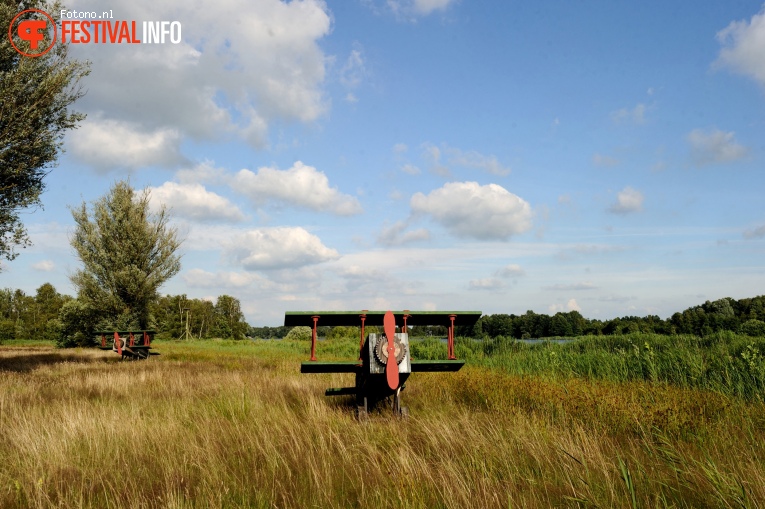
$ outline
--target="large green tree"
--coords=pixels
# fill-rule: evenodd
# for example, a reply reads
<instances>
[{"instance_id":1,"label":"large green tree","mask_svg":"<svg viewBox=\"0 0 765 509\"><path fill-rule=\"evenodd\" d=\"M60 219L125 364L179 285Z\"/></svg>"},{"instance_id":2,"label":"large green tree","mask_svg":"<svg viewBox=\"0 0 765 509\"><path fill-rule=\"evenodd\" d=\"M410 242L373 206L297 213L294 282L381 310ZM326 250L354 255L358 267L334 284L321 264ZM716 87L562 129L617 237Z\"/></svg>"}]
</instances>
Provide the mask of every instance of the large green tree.
<instances>
[{"instance_id":1,"label":"large green tree","mask_svg":"<svg viewBox=\"0 0 765 509\"><path fill-rule=\"evenodd\" d=\"M220 295L217 300L214 308L216 317L215 328L215 333L219 336L225 338L244 339L246 333L249 327L244 319L244 315L241 309L241 304L239 300L229 295Z\"/></svg>"},{"instance_id":2,"label":"large green tree","mask_svg":"<svg viewBox=\"0 0 765 509\"><path fill-rule=\"evenodd\" d=\"M180 270L180 256L177 252L181 242L176 229L168 225L169 215L163 206L156 214L151 212L149 206L150 195L148 191L136 192L126 180L114 183L107 195L94 202L90 208L83 202L81 206L71 209L76 226L71 242L84 267L73 274L70 279L78 291L77 301L88 307L103 324L99 326L150 328L150 306L158 297L158 288Z\"/></svg>"},{"instance_id":3,"label":"large green tree","mask_svg":"<svg viewBox=\"0 0 765 509\"><path fill-rule=\"evenodd\" d=\"M73 128L84 118L83 114L71 111L70 107L83 93L79 81L89 73L89 64L68 58L68 45L58 43L46 54L35 58L23 56L14 49L7 35L11 21L21 11L32 8L46 10L55 16L60 10L61 4L38 1L0 0L0 25L4 34L0 41L0 259L13 260L18 254L17 249L31 244L19 214L26 209L41 206L40 197L45 188L44 178L55 164L62 147L62 140L66 131ZM48 45L47 38L39 44Z\"/></svg>"}]
</instances>

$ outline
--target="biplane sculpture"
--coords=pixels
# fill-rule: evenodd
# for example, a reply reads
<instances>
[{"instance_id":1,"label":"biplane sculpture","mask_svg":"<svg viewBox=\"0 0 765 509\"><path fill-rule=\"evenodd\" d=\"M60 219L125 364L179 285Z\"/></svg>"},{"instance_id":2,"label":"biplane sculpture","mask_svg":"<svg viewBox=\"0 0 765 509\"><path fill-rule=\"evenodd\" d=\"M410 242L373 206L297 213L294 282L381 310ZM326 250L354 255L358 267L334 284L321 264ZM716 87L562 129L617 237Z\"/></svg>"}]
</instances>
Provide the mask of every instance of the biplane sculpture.
<instances>
[{"instance_id":1,"label":"biplane sculpture","mask_svg":"<svg viewBox=\"0 0 765 509\"><path fill-rule=\"evenodd\" d=\"M401 393L410 374L414 372L456 372L466 363L456 358L454 351L454 335L455 325L472 327L482 315L481 311L459 311L441 312L419 311L364 311L286 312L284 326L308 326L312 327L311 359L301 364L301 373L355 373L355 386L326 389L325 396L355 395L358 415L361 419L381 401L392 397L392 407L394 414L408 416L408 408L401 405ZM318 361L316 357L317 326L351 326L360 324L359 359L351 361ZM408 327L416 325L441 325L447 327L447 360L414 360L410 356ZM370 333L365 338L365 326L383 326L383 334Z\"/></svg>"},{"instance_id":2,"label":"biplane sculpture","mask_svg":"<svg viewBox=\"0 0 765 509\"><path fill-rule=\"evenodd\" d=\"M110 349L120 355L122 359L148 359L150 355L158 355L157 353L149 351L152 350L151 341L156 332L149 330L143 330L139 331L97 331L94 333L100 337L100 348L105 351ZM113 335L113 341L111 345L107 345L107 336ZM139 339L135 339L137 335Z\"/></svg>"}]
</instances>

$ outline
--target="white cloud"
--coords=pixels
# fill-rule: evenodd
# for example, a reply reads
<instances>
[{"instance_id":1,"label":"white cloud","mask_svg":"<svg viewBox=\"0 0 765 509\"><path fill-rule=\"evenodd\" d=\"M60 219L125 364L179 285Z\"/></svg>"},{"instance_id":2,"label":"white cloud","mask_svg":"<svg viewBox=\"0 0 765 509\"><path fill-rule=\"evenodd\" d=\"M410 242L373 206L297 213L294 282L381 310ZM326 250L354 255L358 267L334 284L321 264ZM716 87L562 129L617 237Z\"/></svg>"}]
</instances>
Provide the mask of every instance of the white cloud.
<instances>
[{"instance_id":1,"label":"white cloud","mask_svg":"<svg viewBox=\"0 0 765 509\"><path fill-rule=\"evenodd\" d=\"M342 297L366 302L380 295L404 295L411 294L413 287L417 283L410 280L402 280L390 272L370 267L353 264L342 268L337 272L344 282L342 293Z\"/></svg>"},{"instance_id":2,"label":"white cloud","mask_svg":"<svg viewBox=\"0 0 765 509\"><path fill-rule=\"evenodd\" d=\"M749 22L743 20L731 22L727 27L717 33L717 38L722 47L719 55L713 66L718 67L727 67L738 73L750 76L765 87L765 6L763 6L759 13L752 16Z\"/></svg>"},{"instance_id":3,"label":"white cloud","mask_svg":"<svg viewBox=\"0 0 765 509\"><path fill-rule=\"evenodd\" d=\"M436 146L427 142L422 145L426 159L430 161L434 165L438 165L440 162L441 154L441 150Z\"/></svg>"},{"instance_id":4,"label":"white cloud","mask_svg":"<svg viewBox=\"0 0 765 509\"><path fill-rule=\"evenodd\" d=\"M523 276L525 275L525 271L517 264L509 264L502 268L497 271L496 274L499 277L507 278Z\"/></svg>"},{"instance_id":5,"label":"white cloud","mask_svg":"<svg viewBox=\"0 0 765 509\"><path fill-rule=\"evenodd\" d=\"M550 305L548 309L551 314L559 312L574 311L581 312L581 308L578 304L575 299L571 298L565 306L560 304L554 304Z\"/></svg>"},{"instance_id":6,"label":"white cloud","mask_svg":"<svg viewBox=\"0 0 765 509\"><path fill-rule=\"evenodd\" d=\"M92 72L87 81L88 93L78 103L78 109L92 115L100 113L106 119L140 125L139 132L150 133L174 132L184 137L208 140L239 138L256 147L267 146L269 126L275 121L312 123L328 110L323 88L329 60L319 45L320 40L331 32L331 19L326 3L321 0L284 2L277 0L219 0L213 8L202 9L192 2L157 2L153 0L136 0L120 5L120 19L153 20L181 20L183 31L181 44L149 45L111 45L106 52L101 45L78 45L71 47L72 57L92 60ZM70 7L82 11L101 11L103 6L99 0L74 0ZM231 12L237 13L233 23Z\"/></svg>"},{"instance_id":7,"label":"white cloud","mask_svg":"<svg viewBox=\"0 0 765 509\"><path fill-rule=\"evenodd\" d=\"M395 154L399 154L404 153L408 151L408 147L406 144L402 143L396 143L393 147L393 149L392 149Z\"/></svg>"},{"instance_id":8,"label":"white cloud","mask_svg":"<svg viewBox=\"0 0 765 509\"><path fill-rule=\"evenodd\" d=\"M411 231L405 231L408 226L408 222L399 221L388 227L383 228L377 239L380 244L387 246L396 246L418 241L430 240L430 233L427 229L423 228Z\"/></svg>"},{"instance_id":9,"label":"white cloud","mask_svg":"<svg viewBox=\"0 0 765 509\"><path fill-rule=\"evenodd\" d=\"M32 223L28 224L28 229L33 245L30 249L39 249L43 251L62 252L62 246L69 246L69 237L67 232L69 225L56 222L50 222L48 223ZM62 220L68 219L68 217L63 217Z\"/></svg>"},{"instance_id":10,"label":"white cloud","mask_svg":"<svg viewBox=\"0 0 765 509\"><path fill-rule=\"evenodd\" d=\"M473 169L479 169L485 171L490 174L500 176L505 176L509 174L511 170L499 163L497 157L493 155L486 156L475 151L463 151L457 148L447 147L444 149L448 156L448 160L449 164Z\"/></svg>"},{"instance_id":11,"label":"white cloud","mask_svg":"<svg viewBox=\"0 0 765 509\"><path fill-rule=\"evenodd\" d=\"M213 162L208 160L189 168L184 168L175 172L175 177L180 183L187 184L202 183L215 184L224 183L226 178L226 171L222 168L215 167Z\"/></svg>"},{"instance_id":12,"label":"white cloud","mask_svg":"<svg viewBox=\"0 0 765 509\"><path fill-rule=\"evenodd\" d=\"M451 5L455 4L458 0L386 0L382 1L370 0L362 0L362 2L372 9L375 13L379 14L386 10L390 12L400 21L415 22L421 17L427 16L438 11L444 11ZM384 4L380 7L380 3Z\"/></svg>"},{"instance_id":13,"label":"white cloud","mask_svg":"<svg viewBox=\"0 0 765 509\"><path fill-rule=\"evenodd\" d=\"M431 166L431 171L436 174L442 176L450 176L450 167L456 167L481 170L493 175L502 176L508 175L512 169L501 164L495 155L485 155L475 151L464 151L458 148L443 144L439 147L431 143L424 143L422 146L424 151L423 155L426 160ZM442 156L444 160L442 163Z\"/></svg>"},{"instance_id":14,"label":"white cloud","mask_svg":"<svg viewBox=\"0 0 765 509\"><path fill-rule=\"evenodd\" d=\"M170 128L158 128L147 131L136 123L106 119L95 116L84 121L79 128L71 132L67 138L67 146L75 157L101 172L117 169L132 169L148 166L174 166L185 161L180 152L181 133L177 130Z\"/></svg>"},{"instance_id":15,"label":"white cloud","mask_svg":"<svg viewBox=\"0 0 765 509\"><path fill-rule=\"evenodd\" d=\"M480 279L469 280L469 289L476 290L498 290L504 288L505 284L502 280L495 278L484 278Z\"/></svg>"},{"instance_id":16,"label":"white cloud","mask_svg":"<svg viewBox=\"0 0 765 509\"><path fill-rule=\"evenodd\" d=\"M696 165L701 166L709 164L733 162L746 156L748 152L747 148L737 143L734 138L735 132L725 132L717 129L708 131L696 129L687 134L687 140L691 146L691 155L693 160Z\"/></svg>"},{"instance_id":17,"label":"white cloud","mask_svg":"<svg viewBox=\"0 0 765 509\"><path fill-rule=\"evenodd\" d=\"M308 265L312 265L340 258L339 253L335 250L324 246L319 238L300 227L275 227L254 229L239 236L229 248L231 254L246 270L261 270L294 268Z\"/></svg>"},{"instance_id":18,"label":"white cloud","mask_svg":"<svg viewBox=\"0 0 765 509\"><path fill-rule=\"evenodd\" d=\"M624 252L627 249L623 246L615 245L582 244L571 246L563 249L556 254L556 258L563 260L568 260L573 258L582 256L587 257L615 254Z\"/></svg>"},{"instance_id":19,"label":"white cloud","mask_svg":"<svg viewBox=\"0 0 765 509\"><path fill-rule=\"evenodd\" d=\"M483 240L506 240L511 236L525 232L531 228L531 207L526 201L494 183L482 186L475 182L451 182L425 195L417 192L411 199L410 204L413 212L430 215L439 223L456 235L462 237L470 237Z\"/></svg>"},{"instance_id":20,"label":"white cloud","mask_svg":"<svg viewBox=\"0 0 765 509\"><path fill-rule=\"evenodd\" d=\"M765 224L758 227L744 231L743 236L748 239L759 238L765 237Z\"/></svg>"},{"instance_id":21,"label":"white cloud","mask_svg":"<svg viewBox=\"0 0 765 509\"><path fill-rule=\"evenodd\" d=\"M222 272L212 273L201 269L195 268L184 273L182 277L188 286L198 288L246 288L257 282L261 279L257 275L252 273L232 272Z\"/></svg>"},{"instance_id":22,"label":"white cloud","mask_svg":"<svg viewBox=\"0 0 765 509\"><path fill-rule=\"evenodd\" d=\"M339 73L341 83L346 87L350 89L358 87L367 75L363 54L363 50L360 44L356 43L354 47Z\"/></svg>"},{"instance_id":23,"label":"white cloud","mask_svg":"<svg viewBox=\"0 0 765 509\"><path fill-rule=\"evenodd\" d=\"M621 296L612 294L612 295L601 297L597 299L602 302L609 302L624 303L637 298L633 296Z\"/></svg>"},{"instance_id":24,"label":"white cloud","mask_svg":"<svg viewBox=\"0 0 765 509\"><path fill-rule=\"evenodd\" d=\"M613 122L619 124L627 122L632 122L636 124L641 124L645 122L645 116L646 106L642 103L638 103L633 109L623 108L612 112L611 117Z\"/></svg>"},{"instance_id":25,"label":"white cloud","mask_svg":"<svg viewBox=\"0 0 765 509\"><path fill-rule=\"evenodd\" d=\"M33 269L44 272L49 272L55 269L55 265L53 261L47 260L43 260L30 265Z\"/></svg>"},{"instance_id":26,"label":"white cloud","mask_svg":"<svg viewBox=\"0 0 765 509\"><path fill-rule=\"evenodd\" d=\"M627 214L641 211L644 198L643 194L640 191L628 186L618 193L616 202L609 207L609 211L615 214Z\"/></svg>"},{"instance_id":27,"label":"white cloud","mask_svg":"<svg viewBox=\"0 0 765 509\"><path fill-rule=\"evenodd\" d=\"M430 143L422 143L423 153L423 157L430 166L430 172L443 178L451 178L452 174L448 167L441 163L441 149L438 147Z\"/></svg>"},{"instance_id":28,"label":"white cloud","mask_svg":"<svg viewBox=\"0 0 765 509\"><path fill-rule=\"evenodd\" d=\"M196 221L242 221L245 217L241 210L227 199L213 192L208 191L200 184L182 184L171 182L166 182L157 188L150 188L151 196L151 205L153 209L158 210L160 204L172 209L173 213Z\"/></svg>"},{"instance_id":29,"label":"white cloud","mask_svg":"<svg viewBox=\"0 0 765 509\"><path fill-rule=\"evenodd\" d=\"M298 160L289 170L279 170L275 168L263 167L259 168L257 173L244 169L239 171L231 180L231 184L234 189L248 197L258 204L274 199L290 204L304 207L317 211L328 212L340 215L354 215L362 212L362 208L357 198L341 193L335 188L330 188L327 176L313 167L305 165Z\"/></svg>"},{"instance_id":30,"label":"white cloud","mask_svg":"<svg viewBox=\"0 0 765 509\"><path fill-rule=\"evenodd\" d=\"M455 3L456 0L413 0L413 7L415 11L423 15L427 15L435 11L440 10L444 10L451 4Z\"/></svg>"},{"instance_id":31,"label":"white cloud","mask_svg":"<svg viewBox=\"0 0 765 509\"><path fill-rule=\"evenodd\" d=\"M241 226L235 225L233 223L215 222L200 222L190 223L179 222L179 229L182 235L185 239L183 246L184 251L191 252L189 251L207 252L206 257L211 253L218 252L221 248L231 242L231 239L236 238L244 231Z\"/></svg>"},{"instance_id":32,"label":"white cloud","mask_svg":"<svg viewBox=\"0 0 765 509\"><path fill-rule=\"evenodd\" d=\"M613 167L619 165L619 160L607 155L603 155L599 153L594 153L592 161L595 166L604 167Z\"/></svg>"},{"instance_id":33,"label":"white cloud","mask_svg":"<svg viewBox=\"0 0 765 509\"><path fill-rule=\"evenodd\" d=\"M590 290L597 289L598 287L589 282L580 282L582 283L568 284L556 284L552 286L543 287L544 290L559 291L571 291Z\"/></svg>"},{"instance_id":34,"label":"white cloud","mask_svg":"<svg viewBox=\"0 0 765 509\"><path fill-rule=\"evenodd\" d=\"M402 171L410 175L418 175L421 173L420 169L416 166L409 164L404 164L401 168Z\"/></svg>"}]
</instances>

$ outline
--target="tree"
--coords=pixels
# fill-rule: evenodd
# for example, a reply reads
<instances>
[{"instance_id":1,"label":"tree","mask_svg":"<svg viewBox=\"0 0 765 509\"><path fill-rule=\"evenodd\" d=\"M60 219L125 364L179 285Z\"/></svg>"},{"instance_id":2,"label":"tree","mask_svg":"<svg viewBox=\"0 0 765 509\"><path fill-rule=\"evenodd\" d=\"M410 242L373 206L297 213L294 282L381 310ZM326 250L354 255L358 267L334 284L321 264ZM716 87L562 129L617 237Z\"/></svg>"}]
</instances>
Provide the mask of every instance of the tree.
<instances>
[{"instance_id":1,"label":"tree","mask_svg":"<svg viewBox=\"0 0 765 509\"><path fill-rule=\"evenodd\" d=\"M214 308L216 317L216 334L223 338L244 339L246 333L249 327L245 321L243 312L241 310L241 305L239 300L233 297L226 295L220 295L217 300Z\"/></svg>"},{"instance_id":2,"label":"tree","mask_svg":"<svg viewBox=\"0 0 765 509\"><path fill-rule=\"evenodd\" d=\"M78 300L92 309L102 322L102 326L145 329L150 328L150 305L158 299L158 287L180 271L180 256L176 252L181 244L176 229L168 226L169 216L164 207L154 215L149 210L149 191L136 193L127 181L119 181L114 184L107 195L93 203L91 212L85 203L71 211L77 227L70 241L84 266L70 278L78 292Z\"/></svg>"},{"instance_id":3,"label":"tree","mask_svg":"<svg viewBox=\"0 0 765 509\"><path fill-rule=\"evenodd\" d=\"M34 58L23 56L14 49L6 35L0 41L0 259L12 260L18 255L16 248L30 245L28 234L20 218L20 211L41 205L40 197L45 188L44 178L56 162L65 132L75 127L84 118L83 114L71 111L69 107L83 94L78 82L89 73L89 63L67 59L68 45L58 43L45 55ZM9 27L14 17L22 10L32 8L46 9L52 13L60 13L60 5L35 0L23 2L21 8L17 0L1 0L0 5L0 26ZM44 40L39 43L47 45L48 41Z\"/></svg>"},{"instance_id":4,"label":"tree","mask_svg":"<svg viewBox=\"0 0 765 509\"><path fill-rule=\"evenodd\" d=\"M573 329L567 317L567 315L561 312L557 312L551 319L550 324L550 332L553 336L562 337L569 337L573 335Z\"/></svg>"},{"instance_id":5,"label":"tree","mask_svg":"<svg viewBox=\"0 0 765 509\"><path fill-rule=\"evenodd\" d=\"M490 337L504 336L505 337L511 337L513 330L513 320L511 316L506 314L495 314L493 315L489 315L484 318L483 329Z\"/></svg>"}]
</instances>

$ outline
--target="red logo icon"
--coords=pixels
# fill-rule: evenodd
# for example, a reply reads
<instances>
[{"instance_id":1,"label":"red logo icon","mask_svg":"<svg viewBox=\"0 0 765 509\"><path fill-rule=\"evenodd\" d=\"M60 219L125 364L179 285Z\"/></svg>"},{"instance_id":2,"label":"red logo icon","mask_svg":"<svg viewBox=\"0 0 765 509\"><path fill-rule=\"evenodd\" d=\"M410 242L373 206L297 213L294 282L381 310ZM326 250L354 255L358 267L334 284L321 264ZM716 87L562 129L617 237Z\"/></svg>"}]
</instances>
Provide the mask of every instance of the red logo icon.
<instances>
[{"instance_id":1,"label":"red logo icon","mask_svg":"<svg viewBox=\"0 0 765 509\"><path fill-rule=\"evenodd\" d=\"M8 36L11 43L15 50L22 55L29 57L39 57L50 51L55 43L57 35L57 27L55 22L51 16L46 12L38 9L28 9L21 12L11 21L8 32ZM42 48L40 43L46 38L45 30L52 26L53 34L47 47ZM29 51L25 51L18 47L14 39L16 37L21 40L29 43ZM18 19L27 13L32 13L22 19Z\"/></svg>"}]
</instances>

